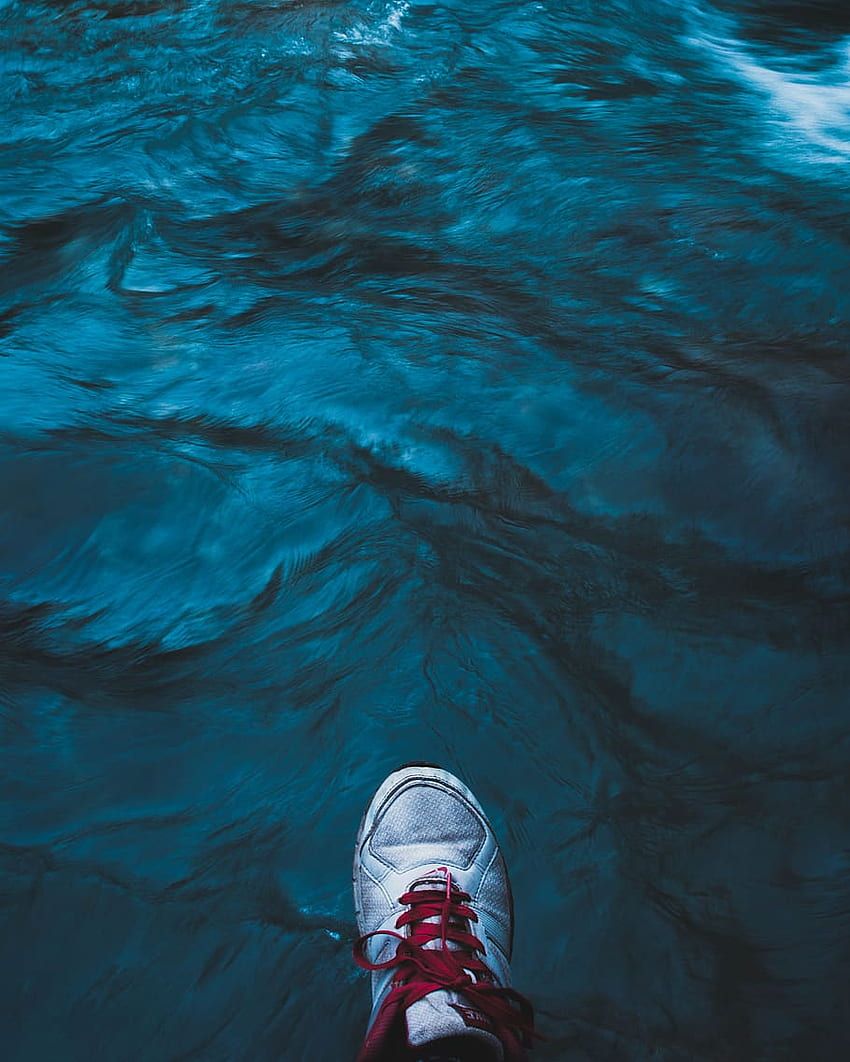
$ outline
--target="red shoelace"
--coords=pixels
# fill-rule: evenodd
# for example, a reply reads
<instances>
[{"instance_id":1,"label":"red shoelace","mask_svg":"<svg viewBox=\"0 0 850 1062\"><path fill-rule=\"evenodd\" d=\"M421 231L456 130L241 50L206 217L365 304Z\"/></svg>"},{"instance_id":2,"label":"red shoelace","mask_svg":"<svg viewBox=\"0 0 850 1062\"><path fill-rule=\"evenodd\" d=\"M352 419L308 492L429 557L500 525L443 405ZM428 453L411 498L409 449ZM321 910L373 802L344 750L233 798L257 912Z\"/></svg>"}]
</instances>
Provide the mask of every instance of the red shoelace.
<instances>
[{"instance_id":1,"label":"red shoelace","mask_svg":"<svg viewBox=\"0 0 850 1062\"><path fill-rule=\"evenodd\" d=\"M446 989L462 994L464 1003L483 1016L503 1045L505 1062L523 1062L526 1058L524 1050L535 1036L532 1005L519 992L495 985L492 973L479 956L485 952L481 941L465 927L478 922L478 917L469 904L472 897L457 886L447 868L441 866L433 874L445 874L445 888L429 888L431 873L418 880L427 886L418 889L416 881L398 900L408 909L396 920L396 930L410 928L407 934L379 930L362 936L353 946L354 960L363 970L376 971L397 968L398 973L358 1057L358 1062L378 1062L383 1046L390 1038L407 1008L433 992ZM366 956L366 944L377 935L397 938L399 942L394 957L382 963L373 963ZM440 941L439 948L425 948L434 941ZM459 947L449 949L449 941Z\"/></svg>"}]
</instances>

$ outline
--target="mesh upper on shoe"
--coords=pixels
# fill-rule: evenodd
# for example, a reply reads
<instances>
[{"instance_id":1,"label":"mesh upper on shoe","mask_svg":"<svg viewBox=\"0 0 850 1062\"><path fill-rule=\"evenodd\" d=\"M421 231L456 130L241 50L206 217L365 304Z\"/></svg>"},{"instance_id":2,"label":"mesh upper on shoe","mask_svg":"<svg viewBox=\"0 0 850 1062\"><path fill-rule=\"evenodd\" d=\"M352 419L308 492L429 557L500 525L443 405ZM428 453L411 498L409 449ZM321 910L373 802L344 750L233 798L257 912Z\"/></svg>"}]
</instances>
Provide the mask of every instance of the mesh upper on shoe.
<instances>
[{"instance_id":1,"label":"mesh upper on shoe","mask_svg":"<svg viewBox=\"0 0 850 1062\"><path fill-rule=\"evenodd\" d=\"M494 861L482 881L475 899L478 906L497 920L509 939L510 935L510 910L505 901L509 893L507 874L503 858L499 855Z\"/></svg>"},{"instance_id":2,"label":"mesh upper on shoe","mask_svg":"<svg viewBox=\"0 0 850 1062\"><path fill-rule=\"evenodd\" d=\"M404 790L387 804L378 821L369 843L370 850L375 857L399 872L428 863L445 861L462 868L470 867L486 840L485 829L473 812L460 798L434 786L418 784Z\"/></svg>"},{"instance_id":3,"label":"mesh upper on shoe","mask_svg":"<svg viewBox=\"0 0 850 1062\"><path fill-rule=\"evenodd\" d=\"M364 928L368 931L375 929L393 912L394 906L381 889L372 882L372 887L364 888L361 893L361 905L359 914Z\"/></svg>"}]
</instances>

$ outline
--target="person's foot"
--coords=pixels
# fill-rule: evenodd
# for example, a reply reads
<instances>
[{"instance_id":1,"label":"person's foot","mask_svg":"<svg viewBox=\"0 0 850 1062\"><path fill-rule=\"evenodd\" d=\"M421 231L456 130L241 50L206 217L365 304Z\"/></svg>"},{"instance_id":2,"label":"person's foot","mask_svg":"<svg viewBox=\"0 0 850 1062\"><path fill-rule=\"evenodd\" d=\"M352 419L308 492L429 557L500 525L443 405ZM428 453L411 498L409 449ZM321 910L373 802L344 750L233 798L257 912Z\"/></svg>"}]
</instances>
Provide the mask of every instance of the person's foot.
<instances>
[{"instance_id":1,"label":"person's foot","mask_svg":"<svg viewBox=\"0 0 850 1062\"><path fill-rule=\"evenodd\" d=\"M393 772L378 789L364 815L357 840L354 862L354 897L360 939L355 945L355 961L372 972L372 1011L359 1062L385 1062L432 1057L439 1044L452 1043L454 1052L441 1057L479 1057L497 1062L519 1062L533 1034L532 1006L509 986L513 924L512 900L506 869L493 830L474 794L453 775L433 765L410 765Z\"/></svg>"}]
</instances>

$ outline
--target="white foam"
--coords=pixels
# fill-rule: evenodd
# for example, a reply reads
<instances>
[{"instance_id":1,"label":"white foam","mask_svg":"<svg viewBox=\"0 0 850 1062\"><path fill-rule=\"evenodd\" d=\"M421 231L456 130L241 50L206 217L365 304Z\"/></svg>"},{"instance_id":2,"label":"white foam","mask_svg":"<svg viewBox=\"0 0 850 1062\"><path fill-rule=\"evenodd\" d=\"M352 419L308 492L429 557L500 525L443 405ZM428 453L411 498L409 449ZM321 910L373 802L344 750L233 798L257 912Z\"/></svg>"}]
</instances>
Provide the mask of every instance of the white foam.
<instances>
[{"instance_id":1,"label":"white foam","mask_svg":"<svg viewBox=\"0 0 850 1062\"><path fill-rule=\"evenodd\" d=\"M794 136L814 149L819 161L845 162L850 155L850 38L844 39L834 51L832 61L827 62L817 71L802 69L778 69L761 61L748 52L740 42L731 37L701 38L700 44L709 46L741 80L768 97L772 120L786 133L791 132Z\"/></svg>"},{"instance_id":2,"label":"white foam","mask_svg":"<svg viewBox=\"0 0 850 1062\"><path fill-rule=\"evenodd\" d=\"M386 17L377 21L366 22L362 21L344 30L339 30L334 33L335 40L341 44L368 45L387 45L391 43L392 35L401 30L403 19L409 10L410 4L405 0L395 0L388 5Z\"/></svg>"}]
</instances>

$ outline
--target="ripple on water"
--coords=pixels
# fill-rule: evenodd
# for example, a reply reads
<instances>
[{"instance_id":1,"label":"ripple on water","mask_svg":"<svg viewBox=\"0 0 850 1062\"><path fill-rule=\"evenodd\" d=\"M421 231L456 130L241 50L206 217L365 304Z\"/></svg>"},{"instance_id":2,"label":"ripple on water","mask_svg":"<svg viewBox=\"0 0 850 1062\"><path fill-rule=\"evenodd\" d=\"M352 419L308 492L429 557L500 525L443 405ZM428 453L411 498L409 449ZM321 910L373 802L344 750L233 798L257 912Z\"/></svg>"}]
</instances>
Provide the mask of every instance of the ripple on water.
<instances>
[{"instance_id":1,"label":"ripple on water","mask_svg":"<svg viewBox=\"0 0 850 1062\"><path fill-rule=\"evenodd\" d=\"M511 866L518 916L515 980L540 1010L540 1059L836 1058L847 1044L847 915L848 454L847 17L844 4L666 3L302 2L47 0L2 5L5 54L0 182L0 633L2 980L0 1030L11 1058L334 1058L350 1055L366 1021L368 986L351 965L350 847L362 806L387 769L411 759L437 760L465 774L493 817Z\"/></svg>"}]
</instances>

